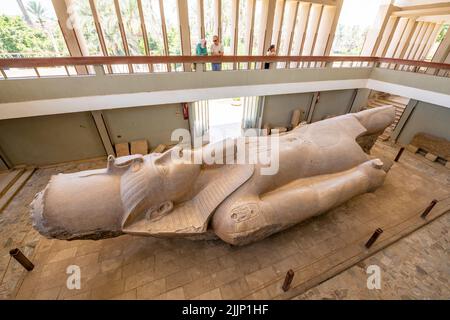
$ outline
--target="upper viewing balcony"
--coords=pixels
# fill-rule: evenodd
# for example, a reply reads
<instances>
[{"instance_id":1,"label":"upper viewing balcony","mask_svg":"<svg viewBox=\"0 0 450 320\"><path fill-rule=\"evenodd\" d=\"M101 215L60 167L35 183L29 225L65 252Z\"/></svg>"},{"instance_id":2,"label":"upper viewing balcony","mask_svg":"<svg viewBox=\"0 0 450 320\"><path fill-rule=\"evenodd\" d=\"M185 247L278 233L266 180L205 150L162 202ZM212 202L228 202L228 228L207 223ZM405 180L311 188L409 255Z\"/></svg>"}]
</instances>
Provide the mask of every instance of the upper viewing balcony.
<instances>
[{"instance_id":1,"label":"upper viewing balcony","mask_svg":"<svg viewBox=\"0 0 450 320\"><path fill-rule=\"evenodd\" d=\"M267 299L450 299L448 251L450 220L450 0L0 0L0 244L0 299L220 299L229 300L262 299L265 303L231 304L235 316L252 314L271 317L285 306L273 309ZM173 311L175 318L200 316L225 317L224 303L211 314L200 311L215 306L209 302L197 312L183 312L196 306L188 301L183 308L157 303L168 316ZM325 309L314 304L315 314Z\"/></svg>"},{"instance_id":2,"label":"upper viewing balcony","mask_svg":"<svg viewBox=\"0 0 450 320\"><path fill-rule=\"evenodd\" d=\"M399 1L377 0L366 2L351 0L316 0L312 1L274 0L39 0L8 1L0 10L2 30L0 52L0 119L70 112L168 103L189 102L205 99L241 96L266 95L363 88L397 94L448 107L448 80L450 3L442 1ZM108 102L88 100L78 104L53 99L107 96L113 97ZM14 104L48 99L49 105L39 104L38 108ZM220 63L222 72L211 73L213 63ZM122 95L147 93L139 97Z\"/></svg>"},{"instance_id":3,"label":"upper viewing balcony","mask_svg":"<svg viewBox=\"0 0 450 320\"><path fill-rule=\"evenodd\" d=\"M142 137L166 143L174 126L192 127L198 110L208 113L208 101L220 99L242 99L254 103L250 119L242 120L260 127L266 122L285 127L290 113L299 108L305 112L305 121L311 122L389 102L374 102L374 97L388 94L400 97L401 102L393 137L406 144L436 111L442 124L427 130L441 136L450 135L446 130L450 100L450 2L441 1L339 0L98 0L23 0L6 2L0 11L0 129L5 141L0 140L0 146L12 144L9 136L16 138L20 127L29 128L60 116L70 123L77 123L81 116L87 122L79 125L107 132L110 136L104 148L108 154L117 141ZM132 123L145 119L161 119L154 127L158 133L148 133L144 126L113 136L117 126L127 125L126 118ZM427 117L421 116L420 125L405 134L403 128L414 110L428 109ZM65 154L50 160L36 161L44 163L92 156L103 152L96 147L94 152L87 152L85 156ZM10 163L21 163L25 157L18 156ZM115 124L110 114L121 115ZM96 120L94 125L90 120L91 114ZM186 113L193 112L191 120ZM206 121L201 127L208 128Z\"/></svg>"},{"instance_id":4,"label":"upper viewing balcony","mask_svg":"<svg viewBox=\"0 0 450 320\"><path fill-rule=\"evenodd\" d=\"M4 59L0 60L0 67L6 79L0 83L0 91L5 92L0 97L1 108L0 119L51 114L175 103L190 102L207 99L230 98L237 96L263 96L307 92L366 88L404 96L450 108L449 87L450 64L390 58L351 56L204 56L171 56L149 57L130 56L128 57L88 57ZM150 70L155 70L154 66L165 66L166 72L143 72L139 69L144 65ZM65 73L40 76L39 71L48 68ZM212 63L219 63L222 67L222 71L211 71ZM28 77L17 77L17 74L28 74L38 72ZM166 70L179 70L170 73Z\"/></svg>"}]
</instances>

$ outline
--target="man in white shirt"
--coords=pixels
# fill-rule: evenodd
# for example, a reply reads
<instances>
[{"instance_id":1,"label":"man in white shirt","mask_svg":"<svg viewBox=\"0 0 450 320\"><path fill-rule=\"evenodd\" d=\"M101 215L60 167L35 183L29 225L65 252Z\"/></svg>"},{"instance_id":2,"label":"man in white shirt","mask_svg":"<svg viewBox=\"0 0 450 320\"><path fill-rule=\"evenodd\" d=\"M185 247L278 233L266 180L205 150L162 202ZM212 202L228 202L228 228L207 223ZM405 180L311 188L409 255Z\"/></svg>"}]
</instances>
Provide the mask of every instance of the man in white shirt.
<instances>
[{"instance_id":1,"label":"man in white shirt","mask_svg":"<svg viewBox=\"0 0 450 320\"><path fill-rule=\"evenodd\" d=\"M219 41L219 37L216 35L214 35L213 38L213 43L210 48L211 55L216 56L223 56L224 52L223 46L221 45ZM212 70L215 71L221 71L221 63L212 63Z\"/></svg>"}]
</instances>

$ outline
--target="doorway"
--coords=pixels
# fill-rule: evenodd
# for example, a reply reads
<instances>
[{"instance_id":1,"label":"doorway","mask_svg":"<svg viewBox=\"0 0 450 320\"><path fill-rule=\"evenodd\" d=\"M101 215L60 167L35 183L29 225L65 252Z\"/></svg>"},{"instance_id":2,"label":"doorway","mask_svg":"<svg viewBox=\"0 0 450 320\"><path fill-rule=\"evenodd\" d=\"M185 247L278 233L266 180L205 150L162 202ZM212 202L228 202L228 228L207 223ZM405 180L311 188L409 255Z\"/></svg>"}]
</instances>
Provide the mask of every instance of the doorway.
<instances>
[{"instance_id":1,"label":"doorway","mask_svg":"<svg viewBox=\"0 0 450 320\"><path fill-rule=\"evenodd\" d=\"M216 99L198 101L192 104L190 110L190 115L191 133L194 138L201 136L206 137L206 143L212 143L231 138L242 136L246 129L253 128L260 128L262 115L262 97L250 96L252 97L243 97Z\"/></svg>"}]
</instances>

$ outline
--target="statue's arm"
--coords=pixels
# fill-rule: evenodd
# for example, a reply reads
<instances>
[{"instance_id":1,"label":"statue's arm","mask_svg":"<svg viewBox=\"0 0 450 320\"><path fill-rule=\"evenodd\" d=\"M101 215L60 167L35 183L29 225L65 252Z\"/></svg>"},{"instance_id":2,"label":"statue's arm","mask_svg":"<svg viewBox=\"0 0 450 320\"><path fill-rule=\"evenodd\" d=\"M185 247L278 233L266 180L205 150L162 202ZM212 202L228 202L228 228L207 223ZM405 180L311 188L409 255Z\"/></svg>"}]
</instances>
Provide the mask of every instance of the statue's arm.
<instances>
[{"instance_id":1,"label":"statue's arm","mask_svg":"<svg viewBox=\"0 0 450 320\"><path fill-rule=\"evenodd\" d=\"M235 205L224 211L218 210L213 219L213 228L217 235L225 241L234 244L243 244L254 241L298 223L306 219L331 209L360 194L374 190L382 184L386 175L383 169L383 164L378 158L363 163L349 170L337 173L323 175L307 178L301 178L261 196L237 200Z\"/></svg>"}]
</instances>

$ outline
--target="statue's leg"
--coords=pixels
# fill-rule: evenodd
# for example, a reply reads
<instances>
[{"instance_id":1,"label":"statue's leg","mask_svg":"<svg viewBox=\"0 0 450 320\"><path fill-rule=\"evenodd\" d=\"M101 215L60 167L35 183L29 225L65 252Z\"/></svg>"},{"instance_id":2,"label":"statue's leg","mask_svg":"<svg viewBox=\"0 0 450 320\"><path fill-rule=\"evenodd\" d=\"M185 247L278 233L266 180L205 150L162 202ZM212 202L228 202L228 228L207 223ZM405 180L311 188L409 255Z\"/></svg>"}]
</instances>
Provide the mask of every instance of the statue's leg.
<instances>
[{"instance_id":1,"label":"statue's leg","mask_svg":"<svg viewBox=\"0 0 450 320\"><path fill-rule=\"evenodd\" d=\"M357 195L374 190L384 182L385 173L382 168L383 164L378 158L366 162L349 170L338 173L299 179L265 194L258 196L238 198L219 207L214 216L212 222L213 229L222 240L232 244L244 244L255 241L300 222L306 219L324 212L341 204Z\"/></svg>"}]
</instances>

